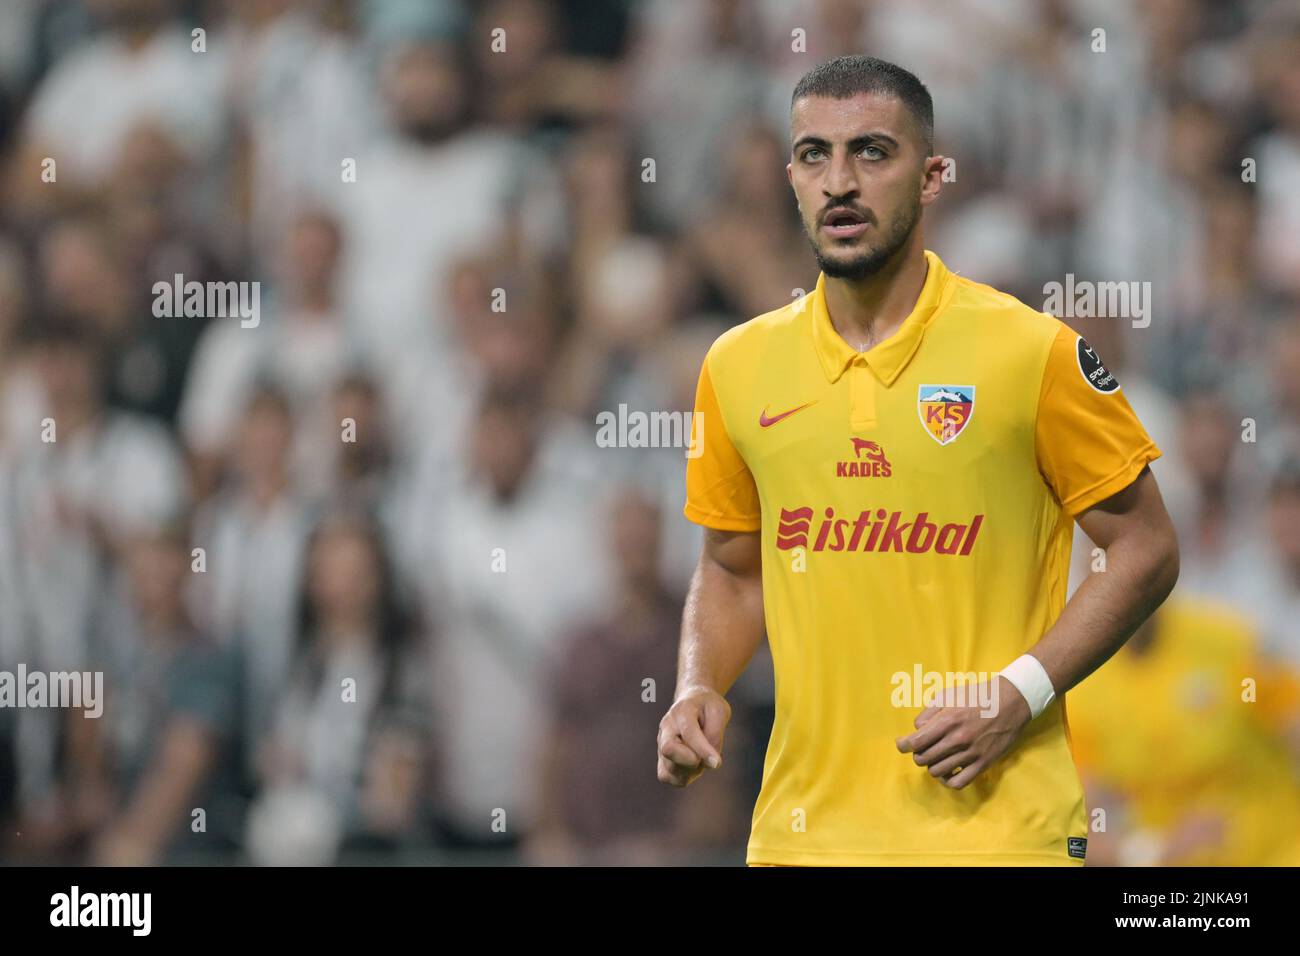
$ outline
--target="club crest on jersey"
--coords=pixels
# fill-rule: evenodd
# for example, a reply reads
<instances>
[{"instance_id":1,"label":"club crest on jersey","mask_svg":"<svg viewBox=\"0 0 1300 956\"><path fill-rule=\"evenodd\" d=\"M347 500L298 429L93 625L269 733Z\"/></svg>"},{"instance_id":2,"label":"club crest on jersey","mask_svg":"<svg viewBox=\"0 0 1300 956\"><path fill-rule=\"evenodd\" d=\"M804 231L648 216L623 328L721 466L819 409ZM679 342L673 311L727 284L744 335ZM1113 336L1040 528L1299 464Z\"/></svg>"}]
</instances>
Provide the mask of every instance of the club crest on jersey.
<instances>
[{"instance_id":1,"label":"club crest on jersey","mask_svg":"<svg viewBox=\"0 0 1300 956\"><path fill-rule=\"evenodd\" d=\"M961 434L971 419L975 397L975 387L971 385L949 385L929 384L920 386L918 392L918 412L920 419L928 434L941 445L948 445Z\"/></svg>"}]
</instances>

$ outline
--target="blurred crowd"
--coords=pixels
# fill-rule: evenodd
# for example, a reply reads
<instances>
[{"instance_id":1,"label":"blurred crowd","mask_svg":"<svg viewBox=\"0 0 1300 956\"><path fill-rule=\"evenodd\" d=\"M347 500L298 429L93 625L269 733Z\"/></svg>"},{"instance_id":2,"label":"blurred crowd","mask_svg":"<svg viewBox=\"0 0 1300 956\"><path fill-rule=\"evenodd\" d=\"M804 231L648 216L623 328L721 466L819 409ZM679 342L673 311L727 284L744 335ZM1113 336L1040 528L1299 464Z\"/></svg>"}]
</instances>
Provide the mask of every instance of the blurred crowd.
<instances>
[{"instance_id":1,"label":"blurred crowd","mask_svg":"<svg viewBox=\"0 0 1300 956\"><path fill-rule=\"evenodd\" d=\"M926 214L927 244L952 268L1043 308L1045 283L1077 279L1151 282L1151 323L1067 317L1110 365L1165 456L1153 466L1181 536L1183 573L1175 596L1116 662L1083 687L1071 724L1089 797L1109 810L1096 854L1101 862L1250 862L1278 847L1300 849L1300 726L1289 674L1300 662L1300 8L1284 0L150 0L7 0L0 16L0 670L103 671L105 713L0 708L0 861L313 863L418 859L644 863L741 862L772 714L771 663L761 655L734 690L723 769L676 793L654 780L655 732L673 694L679 614L701 537L683 517L684 449L597 447L594 416L615 409L690 412L702 355L721 330L798 297L817 277L785 176L790 90L814 63L865 51L911 68L935 95L937 150L956 161L940 202ZM154 286L184 281L259 283L261 317L158 315ZM1099 570L1080 534L1077 575ZM1260 706L1239 699L1243 679L1258 679Z\"/></svg>"}]
</instances>

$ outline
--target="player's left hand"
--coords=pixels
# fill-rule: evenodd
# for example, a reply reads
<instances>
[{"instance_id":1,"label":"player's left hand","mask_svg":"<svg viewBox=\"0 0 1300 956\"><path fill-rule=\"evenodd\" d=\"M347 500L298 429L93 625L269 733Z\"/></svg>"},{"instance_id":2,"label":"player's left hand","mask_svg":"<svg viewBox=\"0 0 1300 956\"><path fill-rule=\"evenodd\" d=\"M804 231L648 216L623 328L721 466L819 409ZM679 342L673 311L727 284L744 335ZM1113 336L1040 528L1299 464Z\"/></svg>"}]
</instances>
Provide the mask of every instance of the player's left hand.
<instances>
[{"instance_id":1,"label":"player's left hand","mask_svg":"<svg viewBox=\"0 0 1300 956\"><path fill-rule=\"evenodd\" d=\"M962 789L1008 750L1030 718L1029 705L1012 683L999 675L993 696L986 696L988 685L966 685L961 703L973 699L978 702L967 705L958 705L956 687L945 690L944 704L927 706L914 721L916 732L895 741L900 753L913 753L914 762L951 789ZM984 706L977 701L990 701L992 706Z\"/></svg>"}]
</instances>

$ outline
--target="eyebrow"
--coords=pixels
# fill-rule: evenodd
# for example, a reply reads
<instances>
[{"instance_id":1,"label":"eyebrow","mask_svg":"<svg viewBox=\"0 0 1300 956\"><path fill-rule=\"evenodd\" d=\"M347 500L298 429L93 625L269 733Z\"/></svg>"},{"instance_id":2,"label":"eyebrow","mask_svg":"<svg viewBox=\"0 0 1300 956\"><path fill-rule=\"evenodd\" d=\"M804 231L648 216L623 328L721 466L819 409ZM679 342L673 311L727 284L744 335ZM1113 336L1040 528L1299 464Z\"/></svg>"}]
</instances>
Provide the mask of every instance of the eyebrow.
<instances>
[{"instance_id":1,"label":"eyebrow","mask_svg":"<svg viewBox=\"0 0 1300 956\"><path fill-rule=\"evenodd\" d=\"M888 134L882 131L872 131L853 138L846 143L851 153L868 145L883 144L895 149L899 146L898 141ZM792 147L792 153L798 152L802 146L813 146L829 150L832 144L826 139L812 135L806 135L796 140Z\"/></svg>"}]
</instances>

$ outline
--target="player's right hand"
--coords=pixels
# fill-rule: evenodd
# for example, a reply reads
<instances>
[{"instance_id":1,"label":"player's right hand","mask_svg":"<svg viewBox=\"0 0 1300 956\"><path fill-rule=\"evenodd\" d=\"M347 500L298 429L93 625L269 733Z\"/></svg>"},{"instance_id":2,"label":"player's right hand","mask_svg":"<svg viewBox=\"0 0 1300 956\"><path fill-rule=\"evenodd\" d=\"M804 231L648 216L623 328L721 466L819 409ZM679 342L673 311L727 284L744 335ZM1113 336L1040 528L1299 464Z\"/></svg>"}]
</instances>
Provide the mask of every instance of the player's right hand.
<instances>
[{"instance_id":1,"label":"player's right hand","mask_svg":"<svg viewBox=\"0 0 1300 956\"><path fill-rule=\"evenodd\" d=\"M731 708L723 696L708 688L699 687L688 690L680 695L660 722L658 737L658 779L663 783L684 788L705 770L720 768L724 732L731 715Z\"/></svg>"}]
</instances>

